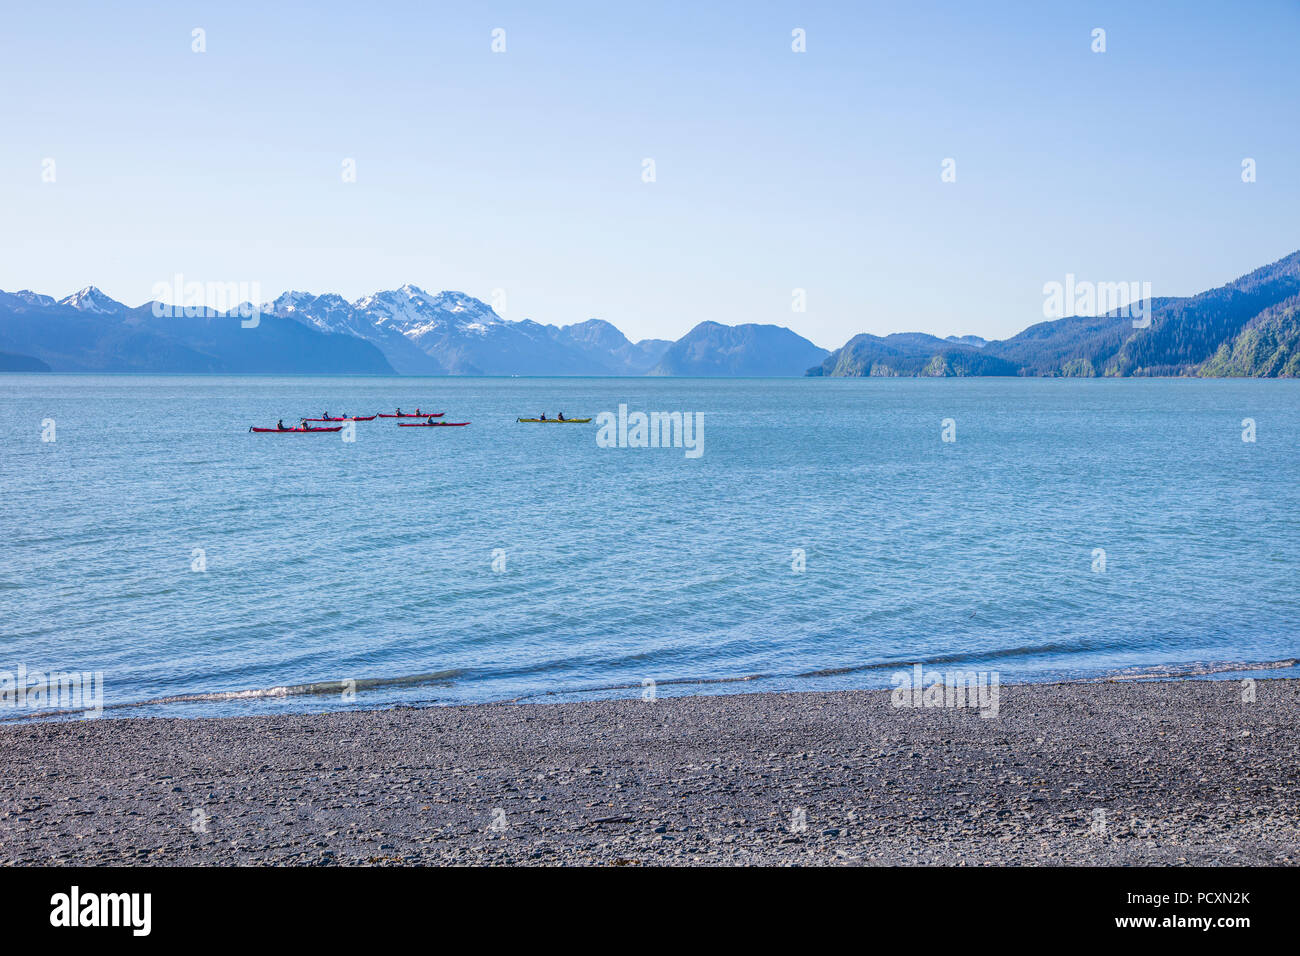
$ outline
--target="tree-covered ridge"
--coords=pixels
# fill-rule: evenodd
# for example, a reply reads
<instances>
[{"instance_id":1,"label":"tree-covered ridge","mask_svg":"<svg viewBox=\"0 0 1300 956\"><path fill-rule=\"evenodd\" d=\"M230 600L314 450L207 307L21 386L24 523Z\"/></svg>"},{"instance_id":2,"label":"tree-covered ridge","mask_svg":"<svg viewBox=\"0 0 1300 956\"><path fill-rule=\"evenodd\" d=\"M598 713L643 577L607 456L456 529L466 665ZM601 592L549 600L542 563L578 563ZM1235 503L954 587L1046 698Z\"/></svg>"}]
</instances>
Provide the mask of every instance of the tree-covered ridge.
<instances>
[{"instance_id":1,"label":"tree-covered ridge","mask_svg":"<svg viewBox=\"0 0 1300 956\"><path fill-rule=\"evenodd\" d=\"M896 375L929 376L993 375L1074 376L1295 375L1295 308L1283 305L1300 295L1300 251L1224 285L1188 298L1152 298L1143 310L1151 320L1139 329L1130 315L1076 316L1034 324L1015 336L977 348L923 334L857 335L807 374L839 376Z\"/></svg>"},{"instance_id":2,"label":"tree-covered ridge","mask_svg":"<svg viewBox=\"0 0 1300 956\"><path fill-rule=\"evenodd\" d=\"M825 359L821 365L809 370L808 375L839 377L885 377L914 376L947 377L1010 375L1020 374L1018 367L975 346L962 345L920 333L899 333L883 337L860 334Z\"/></svg>"},{"instance_id":3,"label":"tree-covered ridge","mask_svg":"<svg viewBox=\"0 0 1300 956\"><path fill-rule=\"evenodd\" d=\"M1210 377L1300 377L1300 294L1269 308L1252 319L1231 343L1223 342L1214 355L1198 369L1198 375Z\"/></svg>"}]
</instances>

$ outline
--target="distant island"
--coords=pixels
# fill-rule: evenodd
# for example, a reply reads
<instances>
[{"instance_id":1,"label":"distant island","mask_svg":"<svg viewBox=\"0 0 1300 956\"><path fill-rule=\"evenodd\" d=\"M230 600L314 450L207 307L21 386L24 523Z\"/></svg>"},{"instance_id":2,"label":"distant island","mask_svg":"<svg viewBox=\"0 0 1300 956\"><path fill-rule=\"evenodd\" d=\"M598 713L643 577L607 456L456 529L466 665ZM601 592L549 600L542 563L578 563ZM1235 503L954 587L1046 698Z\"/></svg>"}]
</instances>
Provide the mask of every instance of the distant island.
<instances>
[{"instance_id":1,"label":"distant island","mask_svg":"<svg viewBox=\"0 0 1300 956\"><path fill-rule=\"evenodd\" d=\"M488 304L459 292L428 293L409 284L350 302L338 295L289 292L262 306L255 326L245 327L236 313L196 316L172 315L151 301L133 309L91 286L61 300L29 291L0 292L0 371L423 375L702 376L726 377L811 376L843 377L1106 376L1298 377L1300 368L1300 251L1220 287L1191 297L1144 299L1149 324L1138 328L1128 313L1070 317L1039 323L1006 340L986 341L976 336L937 337L923 333L859 334L831 353L781 325L700 323L675 342L647 338L634 343L609 322L594 318L565 327L502 319Z\"/></svg>"}]
</instances>

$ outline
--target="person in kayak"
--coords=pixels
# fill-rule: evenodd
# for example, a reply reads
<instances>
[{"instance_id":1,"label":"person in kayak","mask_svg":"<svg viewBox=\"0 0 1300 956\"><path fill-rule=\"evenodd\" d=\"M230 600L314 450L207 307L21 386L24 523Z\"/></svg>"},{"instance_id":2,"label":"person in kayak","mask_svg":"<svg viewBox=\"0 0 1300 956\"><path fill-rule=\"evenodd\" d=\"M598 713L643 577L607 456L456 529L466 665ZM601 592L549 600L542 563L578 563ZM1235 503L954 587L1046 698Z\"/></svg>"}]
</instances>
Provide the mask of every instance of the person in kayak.
<instances>
[{"instance_id":1,"label":"person in kayak","mask_svg":"<svg viewBox=\"0 0 1300 956\"><path fill-rule=\"evenodd\" d=\"M539 421L546 421L547 419L545 414L546 413L542 412L539 418Z\"/></svg>"},{"instance_id":2,"label":"person in kayak","mask_svg":"<svg viewBox=\"0 0 1300 956\"><path fill-rule=\"evenodd\" d=\"M400 407L396 407L396 415L401 417L402 413Z\"/></svg>"},{"instance_id":3,"label":"person in kayak","mask_svg":"<svg viewBox=\"0 0 1300 956\"><path fill-rule=\"evenodd\" d=\"M429 416L426 421L426 424L430 424L431 426L434 422L432 416Z\"/></svg>"},{"instance_id":4,"label":"person in kayak","mask_svg":"<svg viewBox=\"0 0 1300 956\"><path fill-rule=\"evenodd\" d=\"M277 423L277 430L286 430L285 426L282 419L279 419Z\"/></svg>"},{"instance_id":5,"label":"person in kayak","mask_svg":"<svg viewBox=\"0 0 1300 956\"><path fill-rule=\"evenodd\" d=\"M564 421L565 419L564 414L563 416L562 410L558 415L558 420L560 421Z\"/></svg>"}]
</instances>

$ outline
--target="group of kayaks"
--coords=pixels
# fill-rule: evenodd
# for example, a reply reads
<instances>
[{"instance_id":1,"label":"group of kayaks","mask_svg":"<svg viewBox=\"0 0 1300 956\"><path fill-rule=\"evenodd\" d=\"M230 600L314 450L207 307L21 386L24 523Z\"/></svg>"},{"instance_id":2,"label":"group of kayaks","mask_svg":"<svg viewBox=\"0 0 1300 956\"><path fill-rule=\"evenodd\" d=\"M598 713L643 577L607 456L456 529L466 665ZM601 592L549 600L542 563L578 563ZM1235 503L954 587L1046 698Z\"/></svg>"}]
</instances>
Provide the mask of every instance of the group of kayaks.
<instances>
[{"instance_id":1,"label":"group of kayaks","mask_svg":"<svg viewBox=\"0 0 1300 956\"><path fill-rule=\"evenodd\" d=\"M312 423L339 422L343 423L371 421L377 418L392 419L421 418L426 420L418 422L397 422L399 427L466 427L470 422L456 422L434 421L444 416L445 412L425 412L418 408L413 412L403 412L399 407L392 413L379 413L368 416L353 416L349 415L331 416L326 412L320 417L299 419L299 425L295 427L285 426L281 419L275 427L263 428L251 426L249 430L254 433L329 433L341 431L344 425L317 425Z\"/></svg>"},{"instance_id":2,"label":"group of kayaks","mask_svg":"<svg viewBox=\"0 0 1300 956\"><path fill-rule=\"evenodd\" d=\"M421 421L398 421L397 425L404 428L419 427L466 427L470 422L456 422L436 421L444 416L445 412L425 412L418 408L413 412L403 412L399 407L393 412L363 416L349 415L331 416L327 412L318 417L301 417L297 426L285 426L281 419L274 428L250 426L249 432L282 434L295 433L332 433L341 431L345 424L315 424L320 423L345 423L371 421L375 419L425 419ZM556 417L547 417L544 412L539 418L516 418L518 423L569 424L586 424L592 422L592 418L565 418L562 412Z\"/></svg>"}]
</instances>

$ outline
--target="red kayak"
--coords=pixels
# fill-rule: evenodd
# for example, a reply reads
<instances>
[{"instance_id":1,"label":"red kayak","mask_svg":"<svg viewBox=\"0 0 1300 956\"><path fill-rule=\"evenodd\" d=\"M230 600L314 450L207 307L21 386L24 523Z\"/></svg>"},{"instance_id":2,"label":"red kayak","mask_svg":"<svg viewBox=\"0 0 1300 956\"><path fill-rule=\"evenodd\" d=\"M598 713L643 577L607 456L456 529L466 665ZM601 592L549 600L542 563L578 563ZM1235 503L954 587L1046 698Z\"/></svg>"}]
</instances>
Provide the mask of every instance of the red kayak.
<instances>
[{"instance_id":1,"label":"red kayak","mask_svg":"<svg viewBox=\"0 0 1300 956\"><path fill-rule=\"evenodd\" d=\"M373 415L369 416L336 417L322 418L308 418L303 420L311 422L323 422L368 421L373 420L376 416Z\"/></svg>"},{"instance_id":2,"label":"red kayak","mask_svg":"<svg viewBox=\"0 0 1300 956\"><path fill-rule=\"evenodd\" d=\"M421 418L436 417L442 417L445 413L440 412L436 413L417 412L415 413L402 413L390 414L380 413L377 417L390 418L396 418L417 417Z\"/></svg>"},{"instance_id":3,"label":"red kayak","mask_svg":"<svg viewBox=\"0 0 1300 956\"><path fill-rule=\"evenodd\" d=\"M398 427L460 427L467 426L471 422L429 422L413 423L399 422Z\"/></svg>"},{"instance_id":4,"label":"red kayak","mask_svg":"<svg viewBox=\"0 0 1300 956\"><path fill-rule=\"evenodd\" d=\"M250 431L256 433L317 433L338 432L342 430L342 426L336 426L334 427L323 427L305 428L301 427L287 428L282 429L278 428L264 428L250 427Z\"/></svg>"}]
</instances>

